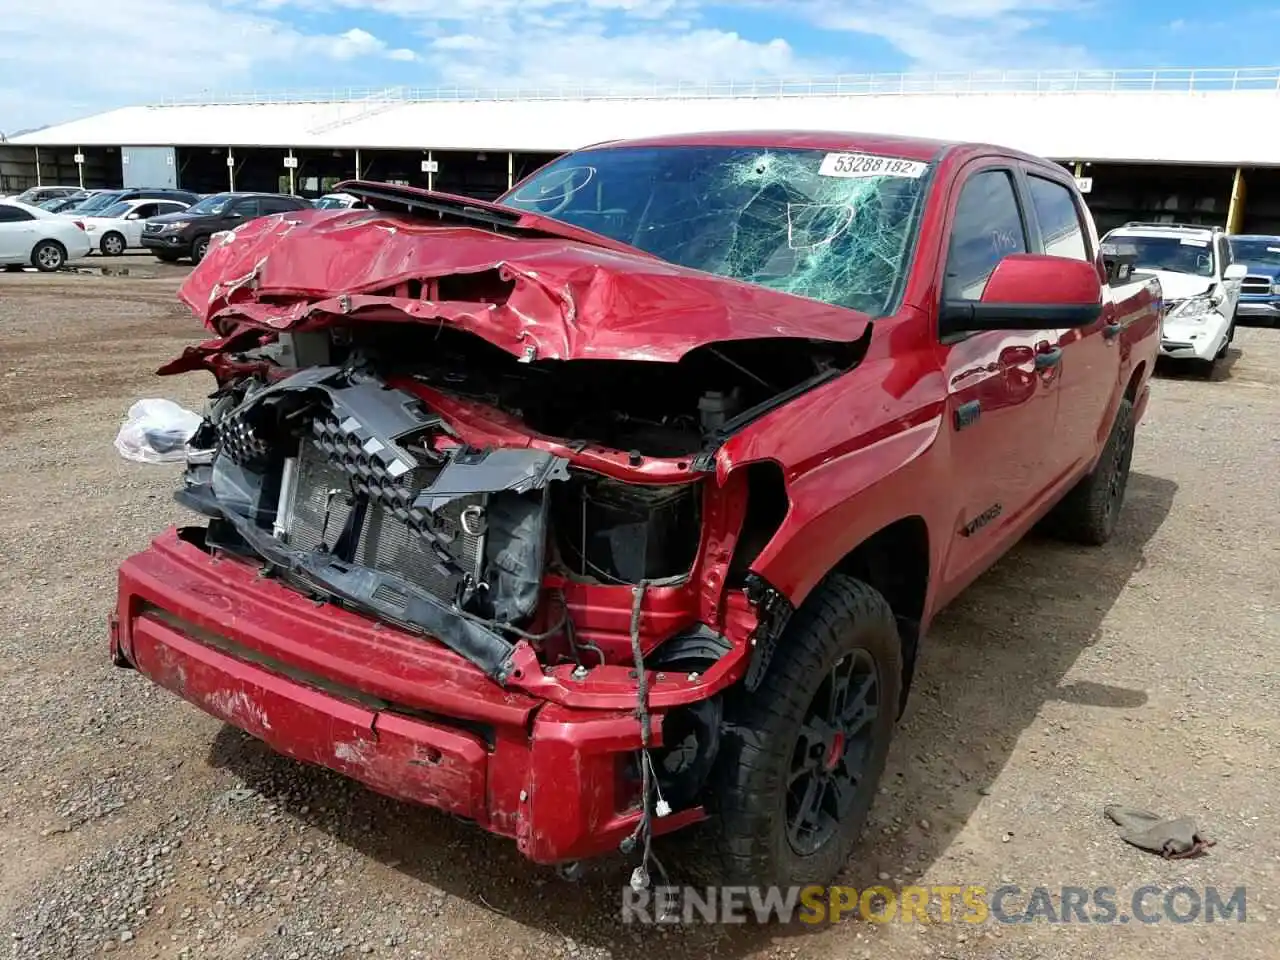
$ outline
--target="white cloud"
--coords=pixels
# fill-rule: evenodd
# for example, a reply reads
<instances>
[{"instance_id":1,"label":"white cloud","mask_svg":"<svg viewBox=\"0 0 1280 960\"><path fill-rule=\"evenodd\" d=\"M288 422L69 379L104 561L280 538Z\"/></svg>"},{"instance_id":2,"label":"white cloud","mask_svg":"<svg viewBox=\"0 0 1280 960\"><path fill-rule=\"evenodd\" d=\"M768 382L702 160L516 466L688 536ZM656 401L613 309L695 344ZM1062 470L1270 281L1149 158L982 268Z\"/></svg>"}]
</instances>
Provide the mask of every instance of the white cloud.
<instances>
[{"instance_id":1,"label":"white cloud","mask_svg":"<svg viewBox=\"0 0 1280 960\"><path fill-rule=\"evenodd\" d=\"M287 6L286 0L113 0L108 16L98 0L61 0L52 4L8 3L0 21L0 130L12 130L40 123L56 122L121 104L155 101L165 96L259 85L286 87L329 81L323 64L336 61L358 67L375 60L410 61L417 56L406 48L390 49L386 42L358 26L331 34L307 32L268 10ZM307 75L305 83L293 78Z\"/></svg>"},{"instance_id":2,"label":"white cloud","mask_svg":"<svg viewBox=\"0 0 1280 960\"><path fill-rule=\"evenodd\" d=\"M1092 59L1085 48L1046 41L1035 32L1042 23L1038 16L1069 9L1079 13L1092 5L1092 0L793 0L792 12L823 29L857 33L880 38L893 46L910 60L910 69L935 71L1020 68L1069 69L1092 66ZM772 5L766 0L745 0L765 8Z\"/></svg>"},{"instance_id":3,"label":"white cloud","mask_svg":"<svg viewBox=\"0 0 1280 960\"><path fill-rule=\"evenodd\" d=\"M318 43L322 49L335 59L346 60L361 56L375 55L384 51L386 44L370 33L360 28L352 28L337 36L319 39Z\"/></svg>"},{"instance_id":4,"label":"white cloud","mask_svg":"<svg viewBox=\"0 0 1280 960\"><path fill-rule=\"evenodd\" d=\"M599 32L578 32L560 42L552 35L533 36L520 43L504 42L504 38L445 37L433 43L425 58L444 82L483 85L497 80L503 86L544 86L605 83L638 84L661 82L736 79L817 73L832 65L805 60L782 38L760 43L746 39L736 33L709 29L682 32L640 31L622 35Z\"/></svg>"},{"instance_id":5,"label":"white cloud","mask_svg":"<svg viewBox=\"0 0 1280 960\"><path fill-rule=\"evenodd\" d=\"M59 120L113 106L211 90L458 85L485 87L672 83L852 72L866 69L844 57L819 57L783 36L755 35L731 28L743 10L754 7L794 21L799 37L817 30L875 36L893 46L912 67L935 70L1031 66L1088 66L1087 53L1042 39L1039 20L1052 11L1090 7L1098 0L787 0L605 0L115 0L107 17L99 0L61 0L54 4L9 3L0 21L0 130ZM56 85L36 81L53 75Z\"/></svg>"}]
</instances>

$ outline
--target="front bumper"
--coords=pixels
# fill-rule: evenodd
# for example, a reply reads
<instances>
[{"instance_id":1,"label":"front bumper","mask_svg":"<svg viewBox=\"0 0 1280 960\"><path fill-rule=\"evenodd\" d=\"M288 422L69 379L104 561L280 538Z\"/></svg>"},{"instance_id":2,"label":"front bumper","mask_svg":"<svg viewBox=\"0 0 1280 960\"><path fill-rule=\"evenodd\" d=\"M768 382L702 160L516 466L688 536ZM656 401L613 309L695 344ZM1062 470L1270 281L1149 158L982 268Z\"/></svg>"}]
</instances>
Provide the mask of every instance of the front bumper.
<instances>
[{"instance_id":1,"label":"front bumper","mask_svg":"<svg viewBox=\"0 0 1280 960\"><path fill-rule=\"evenodd\" d=\"M1212 360L1217 356L1226 340L1230 327L1229 321L1220 314L1209 314L1199 322L1172 322L1165 320L1162 326L1160 344L1160 355L1174 359L1187 359Z\"/></svg>"},{"instance_id":2,"label":"front bumper","mask_svg":"<svg viewBox=\"0 0 1280 960\"><path fill-rule=\"evenodd\" d=\"M1254 299L1242 297L1237 304L1237 317L1276 320L1280 320L1280 297L1261 297Z\"/></svg>"},{"instance_id":3,"label":"front bumper","mask_svg":"<svg viewBox=\"0 0 1280 960\"><path fill-rule=\"evenodd\" d=\"M497 685L473 665L432 640L416 637L329 604L318 604L279 583L260 577L252 564L212 556L170 531L122 565L111 635L112 656L214 716L257 737L282 754L343 773L386 795L448 811L499 835L514 838L522 854L541 864L576 860L616 850L639 822L638 793L629 774L642 741L635 712L616 709L577 709ZM705 818L697 806L653 822L656 834ZM655 710L652 743L661 744L662 712Z\"/></svg>"},{"instance_id":4,"label":"front bumper","mask_svg":"<svg viewBox=\"0 0 1280 960\"><path fill-rule=\"evenodd\" d=\"M190 247L190 240L179 233L157 235L143 234L140 245L153 251L162 251L171 252L184 251Z\"/></svg>"}]
</instances>

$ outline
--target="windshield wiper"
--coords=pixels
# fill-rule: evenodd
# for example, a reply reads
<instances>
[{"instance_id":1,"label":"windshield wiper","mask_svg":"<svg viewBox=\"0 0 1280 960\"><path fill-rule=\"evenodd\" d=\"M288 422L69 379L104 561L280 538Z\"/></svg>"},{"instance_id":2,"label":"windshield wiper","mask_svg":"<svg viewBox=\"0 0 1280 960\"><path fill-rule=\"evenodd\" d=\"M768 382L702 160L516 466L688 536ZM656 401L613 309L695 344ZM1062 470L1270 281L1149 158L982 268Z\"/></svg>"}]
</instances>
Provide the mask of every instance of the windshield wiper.
<instances>
[{"instance_id":1,"label":"windshield wiper","mask_svg":"<svg viewBox=\"0 0 1280 960\"><path fill-rule=\"evenodd\" d=\"M641 249L595 232L531 212L515 210L501 205L410 187L360 181L343 181L334 186L335 192L346 192L366 201L378 201L485 225L513 233L576 241L622 253L656 259L653 255Z\"/></svg>"}]
</instances>

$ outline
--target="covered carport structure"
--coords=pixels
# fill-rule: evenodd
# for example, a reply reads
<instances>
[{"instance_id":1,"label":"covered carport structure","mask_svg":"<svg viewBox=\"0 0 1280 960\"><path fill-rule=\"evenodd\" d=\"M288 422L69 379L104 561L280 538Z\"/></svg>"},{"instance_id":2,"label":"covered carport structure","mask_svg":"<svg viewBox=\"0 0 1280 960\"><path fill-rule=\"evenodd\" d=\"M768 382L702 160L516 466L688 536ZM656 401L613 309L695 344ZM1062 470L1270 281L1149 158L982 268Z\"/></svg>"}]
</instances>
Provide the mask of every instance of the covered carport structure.
<instances>
[{"instance_id":1,"label":"covered carport structure","mask_svg":"<svg viewBox=\"0 0 1280 960\"><path fill-rule=\"evenodd\" d=\"M0 169L25 158L28 179L97 185L180 186L202 192L231 189L274 190L316 197L342 179L359 176L490 199L564 150L608 140L699 131L758 129L860 130L941 139L995 142L1058 160L1075 172L1102 230L1133 218L1217 224L1233 231L1280 232L1280 139L1256 118L1275 115L1280 103L1280 68L1243 70L1172 70L848 76L813 80L536 90L383 90L333 93L213 96L121 109L23 135L0 147ZM1177 116L1176 129L1214 132L1203 136L1162 135L1159 119ZM42 165L30 163L38 148Z\"/></svg>"}]
</instances>

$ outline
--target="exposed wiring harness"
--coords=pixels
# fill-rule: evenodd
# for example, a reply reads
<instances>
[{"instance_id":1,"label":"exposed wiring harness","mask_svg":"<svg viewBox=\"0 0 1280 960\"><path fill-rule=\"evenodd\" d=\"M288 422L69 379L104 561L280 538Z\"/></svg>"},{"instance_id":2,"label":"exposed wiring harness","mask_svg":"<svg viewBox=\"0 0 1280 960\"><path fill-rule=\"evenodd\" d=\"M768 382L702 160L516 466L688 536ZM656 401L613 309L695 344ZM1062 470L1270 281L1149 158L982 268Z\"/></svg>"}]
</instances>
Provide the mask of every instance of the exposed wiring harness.
<instances>
[{"instance_id":1,"label":"exposed wiring harness","mask_svg":"<svg viewBox=\"0 0 1280 960\"><path fill-rule=\"evenodd\" d=\"M652 819L655 811L653 800L657 793L657 816L664 816L669 810L658 789L649 750L652 736L652 721L648 708L648 685L639 632L641 612L648 583L642 580L633 587L633 603L630 625L630 638L635 667L637 687L637 704L636 713L641 733L641 779L642 804L641 817L635 830L624 844L624 849L629 850L640 844L642 848L642 862L632 873L630 884L633 889L646 889L650 884L649 865L653 864L666 884L668 874L652 851Z\"/></svg>"}]
</instances>

